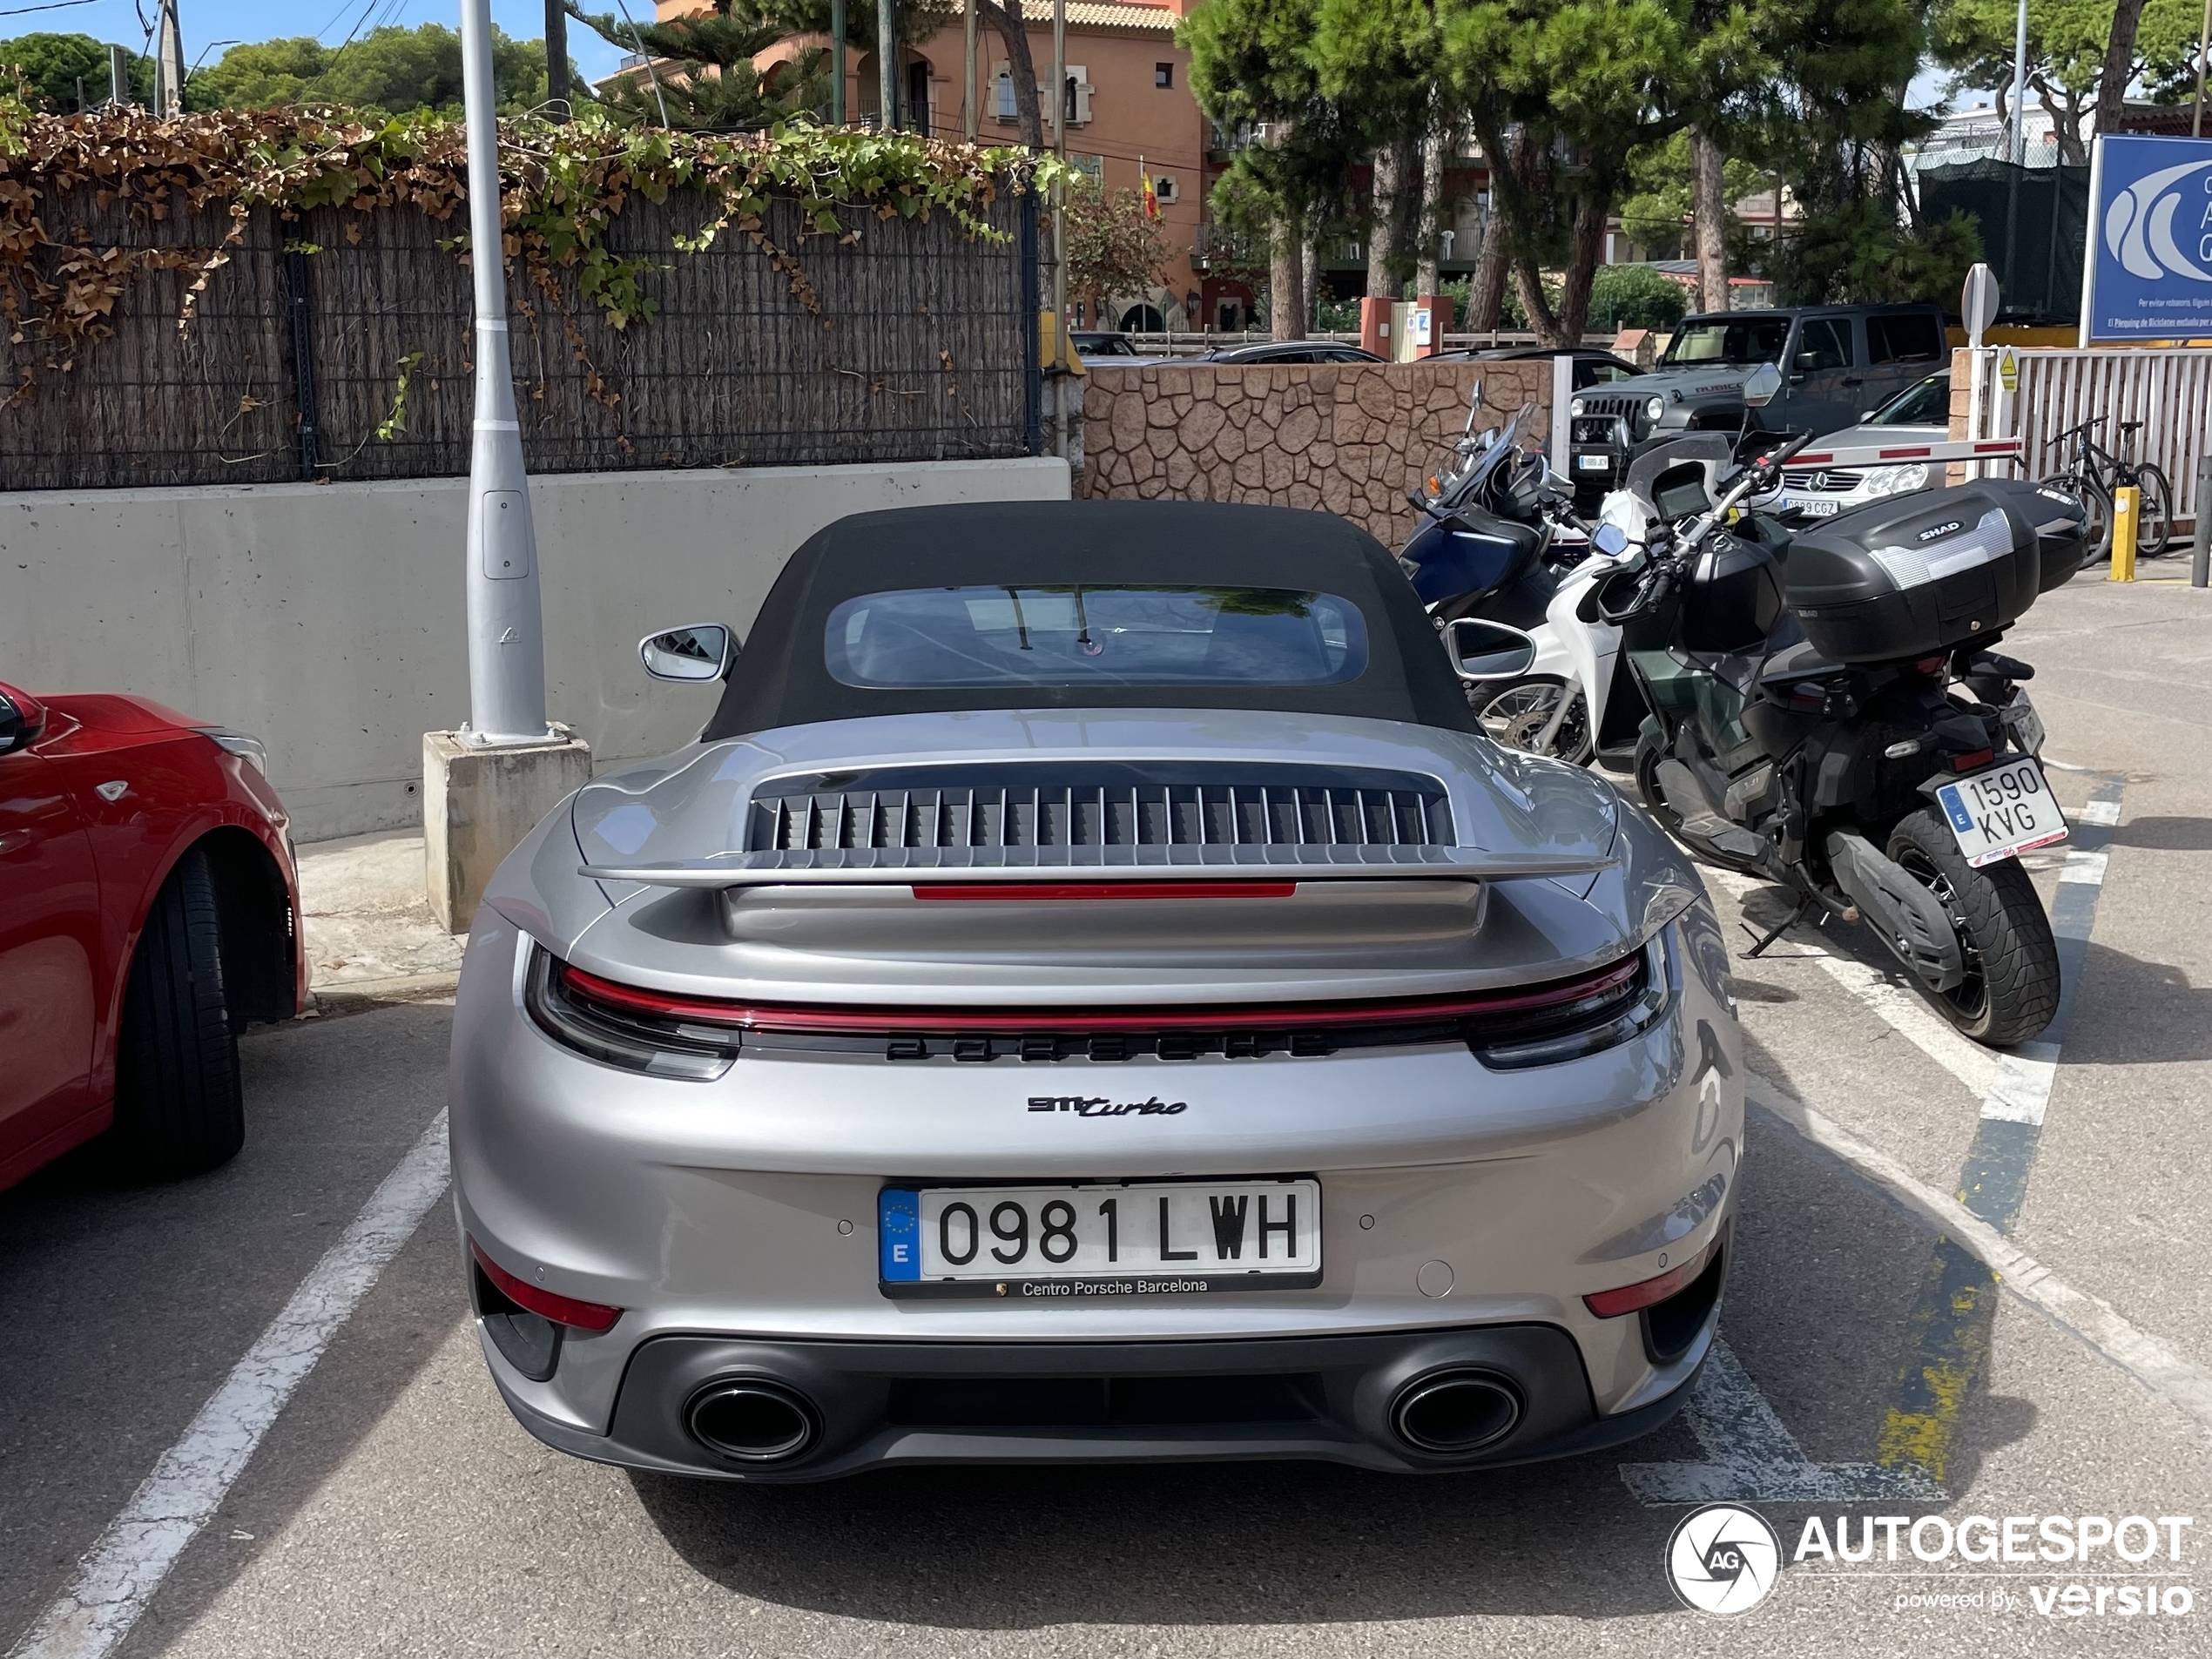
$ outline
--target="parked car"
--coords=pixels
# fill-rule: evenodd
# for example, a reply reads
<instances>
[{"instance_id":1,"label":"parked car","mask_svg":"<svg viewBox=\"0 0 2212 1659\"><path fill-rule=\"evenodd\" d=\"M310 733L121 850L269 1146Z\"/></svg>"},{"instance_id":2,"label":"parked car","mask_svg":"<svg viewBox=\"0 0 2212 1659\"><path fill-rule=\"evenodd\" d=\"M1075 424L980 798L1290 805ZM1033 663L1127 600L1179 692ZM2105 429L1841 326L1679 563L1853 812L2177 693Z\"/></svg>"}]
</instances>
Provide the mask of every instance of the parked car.
<instances>
[{"instance_id":1,"label":"parked car","mask_svg":"<svg viewBox=\"0 0 2212 1659\"><path fill-rule=\"evenodd\" d=\"M1264 341L1203 353L1196 361L1230 363L1258 364L1373 363L1386 361L1358 347L1325 340Z\"/></svg>"},{"instance_id":2,"label":"parked car","mask_svg":"<svg viewBox=\"0 0 2212 1659\"><path fill-rule=\"evenodd\" d=\"M1635 378L1644 374L1635 365L1601 348L1588 347L1555 347L1535 344L1467 349L1440 353L1429 361L1512 361L1549 360L1565 355L1573 361L1572 388L1575 393Z\"/></svg>"},{"instance_id":3,"label":"parked car","mask_svg":"<svg viewBox=\"0 0 2212 1659\"><path fill-rule=\"evenodd\" d=\"M287 815L262 772L260 745L140 698L105 694L40 698L0 685L0 1188L106 1130L122 1163L152 1176L192 1174L224 1163L241 1146L245 1131L235 1037L248 1022L286 1019L296 1013L307 982Z\"/></svg>"},{"instance_id":4,"label":"parked car","mask_svg":"<svg viewBox=\"0 0 2212 1659\"><path fill-rule=\"evenodd\" d=\"M1069 338L1078 357L1086 363L1103 361L1109 362L1139 358L1143 355L1129 335L1112 332L1071 330Z\"/></svg>"},{"instance_id":5,"label":"parked car","mask_svg":"<svg viewBox=\"0 0 2212 1659\"><path fill-rule=\"evenodd\" d=\"M596 779L530 834L494 875L471 933L456 1010L449 1095L455 1195L486 1363L513 1414L549 1446L608 1463L737 1480L809 1480L897 1462L1317 1458L1389 1471L1442 1470L1588 1452L1650 1431L1680 1406L1712 1339L1739 1190L1743 1074L1723 940L1687 856L1590 773L1494 746L1475 726L1461 678L1525 670L1526 637L1454 623L1460 674L1390 554L1355 525L1323 514L1219 503L1093 501L915 508L846 517L816 534L783 568L741 653L722 626L674 629L640 647L659 675L727 683L696 745Z\"/></svg>"},{"instance_id":6,"label":"parked car","mask_svg":"<svg viewBox=\"0 0 2212 1659\"><path fill-rule=\"evenodd\" d=\"M1782 487L1772 505L1797 509L1810 518L1830 516L1890 496L1913 492L1945 482L1944 463L1907 459L1893 464L1858 467L1788 468L1782 474ZM1815 438L1811 448L1822 450L1871 446L1905 446L1948 441L1951 379L1947 369L1924 378L1878 408L1868 412L1858 424Z\"/></svg>"},{"instance_id":7,"label":"parked car","mask_svg":"<svg viewBox=\"0 0 2212 1659\"><path fill-rule=\"evenodd\" d=\"M1774 363L1784 375L1781 393L1760 411L1757 423L1774 431L1826 431L1851 422L1948 362L1944 315L1935 307L1919 305L1861 305L1722 313L1687 317L1678 327L1653 371L1626 388L1595 389L1580 397L1573 414L1574 471L1578 482L1616 481L1638 447L1683 430L1737 430L1746 422L1743 382L1760 364Z\"/></svg>"}]
</instances>

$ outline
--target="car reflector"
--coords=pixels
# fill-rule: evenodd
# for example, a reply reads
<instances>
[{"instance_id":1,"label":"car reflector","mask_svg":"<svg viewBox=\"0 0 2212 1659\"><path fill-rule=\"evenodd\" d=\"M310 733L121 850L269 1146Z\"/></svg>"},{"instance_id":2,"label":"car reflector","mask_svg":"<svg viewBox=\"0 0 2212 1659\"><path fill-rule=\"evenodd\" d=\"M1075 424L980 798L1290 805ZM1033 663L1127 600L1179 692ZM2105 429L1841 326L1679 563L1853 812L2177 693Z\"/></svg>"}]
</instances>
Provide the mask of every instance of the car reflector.
<instances>
[{"instance_id":1,"label":"car reflector","mask_svg":"<svg viewBox=\"0 0 2212 1659\"><path fill-rule=\"evenodd\" d=\"M1583 1296L1587 1308L1595 1316L1606 1319L1635 1312L1672 1297L1691 1284L1707 1265L1716 1246L1712 1243L1690 1259L1655 1278L1614 1290Z\"/></svg>"},{"instance_id":2,"label":"car reflector","mask_svg":"<svg viewBox=\"0 0 2212 1659\"><path fill-rule=\"evenodd\" d=\"M473 1258L496 1287L518 1306L561 1325L591 1332L602 1332L612 1327L624 1310L563 1296L529 1283L500 1267L472 1238L469 1243Z\"/></svg>"}]
</instances>

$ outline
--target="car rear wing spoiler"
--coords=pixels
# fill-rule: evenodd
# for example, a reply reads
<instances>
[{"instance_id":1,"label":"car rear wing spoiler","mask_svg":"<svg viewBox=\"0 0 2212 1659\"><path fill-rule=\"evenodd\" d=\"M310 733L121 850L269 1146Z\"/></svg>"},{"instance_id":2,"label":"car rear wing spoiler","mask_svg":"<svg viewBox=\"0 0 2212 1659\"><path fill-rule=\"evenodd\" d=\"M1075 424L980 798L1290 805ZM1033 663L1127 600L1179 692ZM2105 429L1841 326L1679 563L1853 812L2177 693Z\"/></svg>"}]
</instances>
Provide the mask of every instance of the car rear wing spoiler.
<instances>
[{"instance_id":1,"label":"car rear wing spoiler","mask_svg":"<svg viewBox=\"0 0 2212 1659\"><path fill-rule=\"evenodd\" d=\"M969 849L898 855L780 852L736 855L732 859L580 867L578 873L589 879L675 888L724 889L772 886L907 886L947 884L1068 884L1073 878L1087 884L1211 882L1250 879L1272 882L1364 880L1492 881L1571 877L1595 873L1618 862L1610 853L1489 853L1474 849L1360 848L1271 849L1276 857L1225 857L1219 854L1255 849L1177 847L1175 860L1066 860L1015 863L960 856ZM1191 858L1201 850L1217 856Z\"/></svg>"}]
</instances>

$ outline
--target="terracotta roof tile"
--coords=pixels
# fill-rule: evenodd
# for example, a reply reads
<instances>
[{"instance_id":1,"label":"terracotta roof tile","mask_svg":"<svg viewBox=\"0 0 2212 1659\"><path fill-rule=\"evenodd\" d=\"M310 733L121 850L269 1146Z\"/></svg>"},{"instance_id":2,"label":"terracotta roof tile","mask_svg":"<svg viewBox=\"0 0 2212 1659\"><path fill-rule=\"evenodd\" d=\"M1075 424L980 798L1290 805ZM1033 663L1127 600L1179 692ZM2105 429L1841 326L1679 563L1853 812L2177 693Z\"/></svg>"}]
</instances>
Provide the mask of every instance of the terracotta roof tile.
<instances>
[{"instance_id":1,"label":"terracotta roof tile","mask_svg":"<svg viewBox=\"0 0 2212 1659\"><path fill-rule=\"evenodd\" d=\"M1165 36L1171 35L1177 17L1168 6L1112 3L1109 0L1068 0L1065 10L1067 24L1077 27L1126 29ZM1053 13L1052 0L1022 0L1022 12L1026 22L1050 24Z\"/></svg>"}]
</instances>

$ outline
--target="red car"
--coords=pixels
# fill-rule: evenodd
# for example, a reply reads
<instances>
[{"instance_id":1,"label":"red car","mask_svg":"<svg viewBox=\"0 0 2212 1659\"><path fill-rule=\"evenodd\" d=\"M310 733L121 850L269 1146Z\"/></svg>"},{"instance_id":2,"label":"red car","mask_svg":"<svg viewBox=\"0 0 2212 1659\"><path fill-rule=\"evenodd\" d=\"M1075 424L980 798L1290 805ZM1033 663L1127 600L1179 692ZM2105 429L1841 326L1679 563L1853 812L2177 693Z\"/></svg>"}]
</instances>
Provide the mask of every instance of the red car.
<instances>
[{"instance_id":1,"label":"red car","mask_svg":"<svg viewBox=\"0 0 2212 1659\"><path fill-rule=\"evenodd\" d=\"M260 745L135 697L85 694L42 700L0 684L0 1189L101 1132L109 1131L120 1163L145 1175L183 1175L216 1167L238 1151L245 1135L236 1036L247 1022L292 1017L306 990L306 964L286 811L262 774Z\"/></svg>"}]
</instances>

